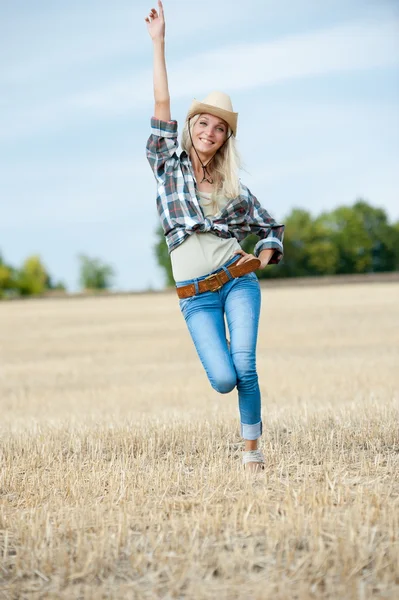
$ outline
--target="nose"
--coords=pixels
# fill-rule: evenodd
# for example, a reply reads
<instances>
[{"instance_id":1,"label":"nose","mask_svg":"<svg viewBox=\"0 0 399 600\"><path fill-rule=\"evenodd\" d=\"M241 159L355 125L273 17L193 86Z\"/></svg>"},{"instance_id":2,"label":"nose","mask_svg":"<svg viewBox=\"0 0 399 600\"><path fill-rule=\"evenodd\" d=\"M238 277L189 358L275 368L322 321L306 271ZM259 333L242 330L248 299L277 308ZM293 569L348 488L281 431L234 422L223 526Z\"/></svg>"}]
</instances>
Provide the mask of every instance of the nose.
<instances>
[{"instance_id":1,"label":"nose","mask_svg":"<svg viewBox=\"0 0 399 600\"><path fill-rule=\"evenodd\" d=\"M214 138L215 134L214 129L210 126L206 128L206 134L208 138Z\"/></svg>"}]
</instances>

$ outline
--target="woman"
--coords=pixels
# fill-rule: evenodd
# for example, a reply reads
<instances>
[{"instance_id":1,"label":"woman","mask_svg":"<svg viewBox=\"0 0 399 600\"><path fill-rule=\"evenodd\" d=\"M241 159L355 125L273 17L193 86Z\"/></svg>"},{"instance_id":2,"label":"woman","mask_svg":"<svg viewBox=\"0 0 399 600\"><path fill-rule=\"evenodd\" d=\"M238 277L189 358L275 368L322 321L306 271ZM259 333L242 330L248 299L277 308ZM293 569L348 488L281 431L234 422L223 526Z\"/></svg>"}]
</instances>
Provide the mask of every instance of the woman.
<instances>
[{"instance_id":1,"label":"woman","mask_svg":"<svg viewBox=\"0 0 399 600\"><path fill-rule=\"evenodd\" d=\"M157 206L169 251L180 307L198 354L212 386L220 393L227 393L237 386L242 437L246 443L242 461L246 468L257 470L264 468L264 455L257 445L262 433L261 399L256 368L256 347L261 298L259 283L254 271L271 263L277 263L282 259L284 225L277 224L238 178L239 162L235 141L238 114L234 112L229 96L221 92L212 92L201 102L194 100L189 110L182 134L182 153L177 155L177 122L171 120L170 103L164 48L165 38L165 23L162 2L158 0L158 10L152 9L145 20L153 43L155 112L151 121L152 131L147 143L147 157L156 177L158 187ZM260 237L253 255L242 251L239 242L253 232ZM230 342L226 339L225 316L229 328Z\"/></svg>"}]
</instances>

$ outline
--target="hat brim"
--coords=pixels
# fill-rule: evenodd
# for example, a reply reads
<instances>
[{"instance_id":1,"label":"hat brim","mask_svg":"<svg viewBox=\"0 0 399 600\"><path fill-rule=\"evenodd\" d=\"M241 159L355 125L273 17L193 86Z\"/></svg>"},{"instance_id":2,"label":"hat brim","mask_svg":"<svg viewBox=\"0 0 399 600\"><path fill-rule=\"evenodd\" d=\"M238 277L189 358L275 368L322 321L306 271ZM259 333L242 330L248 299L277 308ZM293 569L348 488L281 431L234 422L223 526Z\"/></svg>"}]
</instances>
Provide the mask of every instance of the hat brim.
<instances>
[{"instance_id":1,"label":"hat brim","mask_svg":"<svg viewBox=\"0 0 399 600\"><path fill-rule=\"evenodd\" d=\"M218 107L194 100L191 105L187 115L187 119L188 119L198 114L207 113L220 118L227 122L232 130L234 136L236 136L237 127L238 113L228 111Z\"/></svg>"}]
</instances>

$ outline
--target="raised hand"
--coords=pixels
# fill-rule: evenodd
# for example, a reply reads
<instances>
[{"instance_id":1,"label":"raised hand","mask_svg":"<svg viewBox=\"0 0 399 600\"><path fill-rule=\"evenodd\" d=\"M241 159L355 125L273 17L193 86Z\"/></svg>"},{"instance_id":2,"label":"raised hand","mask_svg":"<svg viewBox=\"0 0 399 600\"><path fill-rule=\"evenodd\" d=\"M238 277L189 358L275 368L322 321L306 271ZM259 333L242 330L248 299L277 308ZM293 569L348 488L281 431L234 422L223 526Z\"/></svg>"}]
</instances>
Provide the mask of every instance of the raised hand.
<instances>
[{"instance_id":1,"label":"raised hand","mask_svg":"<svg viewBox=\"0 0 399 600\"><path fill-rule=\"evenodd\" d=\"M158 0L158 12L156 9L152 8L149 14L145 19L147 26L148 31L150 35L153 40L160 39L164 39L165 35L165 23L163 7L161 0Z\"/></svg>"}]
</instances>

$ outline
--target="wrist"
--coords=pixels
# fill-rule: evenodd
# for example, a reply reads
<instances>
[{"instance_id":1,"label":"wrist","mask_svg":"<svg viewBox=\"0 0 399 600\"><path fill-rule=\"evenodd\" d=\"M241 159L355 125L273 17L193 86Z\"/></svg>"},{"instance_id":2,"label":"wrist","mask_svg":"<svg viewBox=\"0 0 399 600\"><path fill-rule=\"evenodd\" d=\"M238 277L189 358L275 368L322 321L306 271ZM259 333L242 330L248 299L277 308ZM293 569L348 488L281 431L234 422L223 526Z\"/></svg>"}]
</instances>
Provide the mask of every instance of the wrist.
<instances>
[{"instance_id":1,"label":"wrist","mask_svg":"<svg viewBox=\"0 0 399 600\"><path fill-rule=\"evenodd\" d=\"M155 46L160 47L164 47L165 45L165 40L164 36L162 37L157 37L152 39L154 47Z\"/></svg>"}]
</instances>

